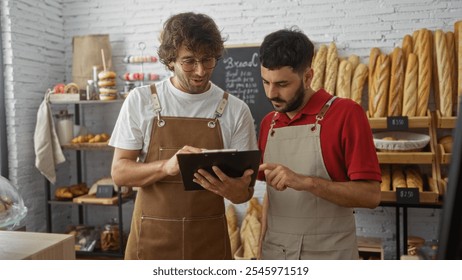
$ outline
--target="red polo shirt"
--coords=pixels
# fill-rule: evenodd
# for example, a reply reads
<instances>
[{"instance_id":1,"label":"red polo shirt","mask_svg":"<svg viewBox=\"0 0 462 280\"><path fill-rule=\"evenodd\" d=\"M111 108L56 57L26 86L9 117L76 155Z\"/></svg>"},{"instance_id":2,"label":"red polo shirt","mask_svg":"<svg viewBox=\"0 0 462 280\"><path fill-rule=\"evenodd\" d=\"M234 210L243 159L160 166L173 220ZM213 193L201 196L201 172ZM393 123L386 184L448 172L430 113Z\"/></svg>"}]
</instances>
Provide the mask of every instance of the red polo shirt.
<instances>
[{"instance_id":1,"label":"red polo shirt","mask_svg":"<svg viewBox=\"0 0 462 280\"><path fill-rule=\"evenodd\" d=\"M321 125L321 132L320 137L322 153L326 168L330 176L333 181L366 180L370 180L381 181L381 174L370 126L364 110L360 105L349 99L337 98L333 103L322 120L318 123ZM275 128L290 126L306 125L315 123L315 117L324 105L332 96L322 89L313 95L305 106L292 120L286 114L282 113L278 114L276 121ZM259 148L264 156L270 126L274 113L274 111L265 116L261 123L259 137ZM264 180L264 175L261 171L258 176L258 180Z\"/></svg>"}]
</instances>

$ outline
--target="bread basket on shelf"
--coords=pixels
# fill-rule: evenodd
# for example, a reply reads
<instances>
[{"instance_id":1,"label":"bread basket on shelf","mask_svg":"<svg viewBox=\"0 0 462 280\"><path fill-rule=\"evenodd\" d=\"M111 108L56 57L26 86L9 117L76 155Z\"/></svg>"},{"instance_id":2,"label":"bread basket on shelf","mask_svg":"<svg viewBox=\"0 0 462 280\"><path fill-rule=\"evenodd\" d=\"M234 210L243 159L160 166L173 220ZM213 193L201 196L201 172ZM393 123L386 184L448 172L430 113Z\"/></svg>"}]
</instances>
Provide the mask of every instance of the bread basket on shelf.
<instances>
[{"instance_id":1,"label":"bread basket on shelf","mask_svg":"<svg viewBox=\"0 0 462 280\"><path fill-rule=\"evenodd\" d=\"M374 144L377 150L383 152L418 152L422 150L428 144L430 140L430 136L428 135L410 132L392 131L383 132L375 133L373 135Z\"/></svg>"}]
</instances>

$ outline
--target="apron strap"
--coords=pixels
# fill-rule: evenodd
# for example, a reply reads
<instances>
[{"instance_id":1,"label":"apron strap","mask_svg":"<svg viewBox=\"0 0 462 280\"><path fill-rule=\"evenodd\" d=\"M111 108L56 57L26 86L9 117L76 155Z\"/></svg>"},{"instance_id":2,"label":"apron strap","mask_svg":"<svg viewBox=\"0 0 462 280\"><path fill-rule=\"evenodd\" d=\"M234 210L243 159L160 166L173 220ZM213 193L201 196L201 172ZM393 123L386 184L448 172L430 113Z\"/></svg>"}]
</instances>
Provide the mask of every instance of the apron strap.
<instances>
[{"instance_id":1,"label":"apron strap","mask_svg":"<svg viewBox=\"0 0 462 280\"><path fill-rule=\"evenodd\" d=\"M151 94L151 98L153 102L154 106L154 110L157 116L157 123L158 127L162 127L165 125L165 121L161 118L160 111L161 113L162 108L157 95L156 85L155 84L151 84L150 86Z\"/></svg>"},{"instance_id":2,"label":"apron strap","mask_svg":"<svg viewBox=\"0 0 462 280\"><path fill-rule=\"evenodd\" d=\"M229 95L226 91L225 93L224 91L223 96L215 111L213 120L208 122L208 126L211 128L213 128L215 127L219 117L223 116L221 115L223 114L228 102L228 97Z\"/></svg>"},{"instance_id":3,"label":"apron strap","mask_svg":"<svg viewBox=\"0 0 462 280\"><path fill-rule=\"evenodd\" d=\"M332 98L327 101L321 109L320 112L316 115L316 119L315 124L312 130L315 131L317 126L319 122L319 121L323 120L324 117L330 107L334 101L338 96L333 96Z\"/></svg>"}]
</instances>

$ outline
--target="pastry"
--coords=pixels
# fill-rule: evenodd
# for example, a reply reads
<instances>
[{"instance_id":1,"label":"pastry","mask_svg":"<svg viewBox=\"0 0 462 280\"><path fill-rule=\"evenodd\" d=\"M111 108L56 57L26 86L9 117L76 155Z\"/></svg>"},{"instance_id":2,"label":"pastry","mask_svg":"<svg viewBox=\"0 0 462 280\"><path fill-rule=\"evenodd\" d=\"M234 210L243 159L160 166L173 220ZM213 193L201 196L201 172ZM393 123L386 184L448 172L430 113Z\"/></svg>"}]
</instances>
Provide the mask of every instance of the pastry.
<instances>
[{"instance_id":1,"label":"pastry","mask_svg":"<svg viewBox=\"0 0 462 280\"><path fill-rule=\"evenodd\" d=\"M55 198L58 200L69 200L73 198L73 194L72 193L69 189L68 187L57 187L55 191Z\"/></svg>"}]
</instances>

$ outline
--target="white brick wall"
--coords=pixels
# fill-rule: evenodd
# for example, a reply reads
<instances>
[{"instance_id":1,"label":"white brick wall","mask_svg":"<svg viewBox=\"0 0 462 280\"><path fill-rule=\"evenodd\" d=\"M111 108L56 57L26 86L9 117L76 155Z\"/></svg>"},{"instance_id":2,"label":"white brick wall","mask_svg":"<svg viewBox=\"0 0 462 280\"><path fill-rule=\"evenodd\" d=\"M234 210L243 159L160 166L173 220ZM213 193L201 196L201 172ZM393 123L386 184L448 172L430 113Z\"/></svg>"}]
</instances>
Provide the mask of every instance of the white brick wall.
<instances>
[{"instance_id":1,"label":"white brick wall","mask_svg":"<svg viewBox=\"0 0 462 280\"><path fill-rule=\"evenodd\" d=\"M188 1L170 0L47 0L43 1L25 0L2 0L1 5L2 34L5 69L6 112L7 116L10 180L18 186L30 210L26 222L29 230L45 231L43 179L34 167L33 136L37 110L46 89L58 82L71 81L72 37L77 35L109 33L113 51L114 68L119 74L139 71L139 66L122 64L122 59L126 54L138 55L138 41L146 41L147 48L144 54L155 54L159 32L165 19L172 14L185 11L203 12L212 16L228 38L227 44L245 44L260 43L266 34L277 29L297 25L317 44L336 41L341 57L356 53L366 63L371 47L379 47L384 52L390 52L396 46L400 46L402 37L420 28L452 30L453 24L462 15L462 0L395 0L391 1L357 0L320 0L304 1L230 0L224 1L208 0ZM375 210L359 209L357 213L358 233L362 235L381 237L385 240L387 258L394 258L394 208L379 208ZM419 234L428 239L436 238L439 211L415 209L410 212L410 233ZM116 114L115 108L106 113L102 124L90 120L101 119L102 110L90 108L86 112L87 125L96 129L110 129ZM75 179L74 165L71 161L59 167L59 184L68 184ZM107 165L99 161L96 173L86 170L91 180L107 173L110 165L108 156ZM75 214L70 210L59 215L58 224L61 229ZM160 63L145 66L145 72L156 72L167 75ZM105 212L104 208L92 212L91 218L95 218L94 213ZM73 159L73 154L67 154L67 158ZM123 83L119 80L120 89Z\"/></svg>"}]
</instances>

